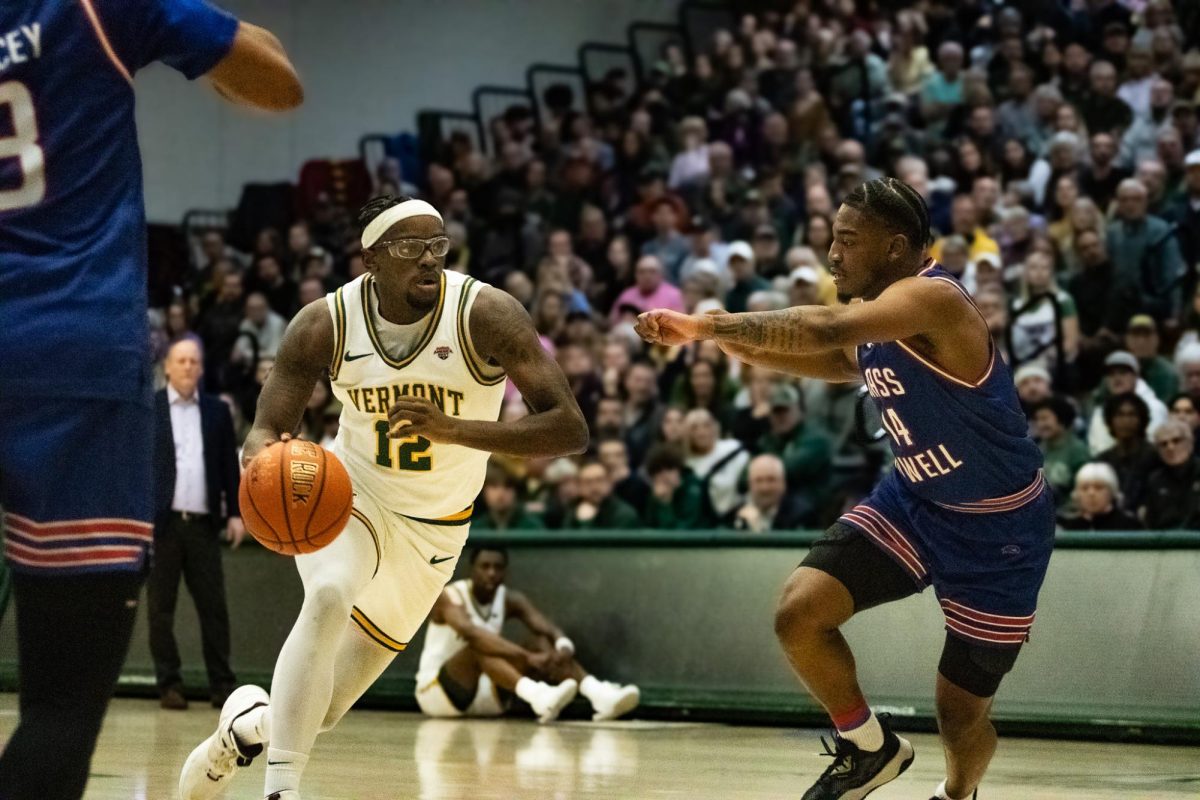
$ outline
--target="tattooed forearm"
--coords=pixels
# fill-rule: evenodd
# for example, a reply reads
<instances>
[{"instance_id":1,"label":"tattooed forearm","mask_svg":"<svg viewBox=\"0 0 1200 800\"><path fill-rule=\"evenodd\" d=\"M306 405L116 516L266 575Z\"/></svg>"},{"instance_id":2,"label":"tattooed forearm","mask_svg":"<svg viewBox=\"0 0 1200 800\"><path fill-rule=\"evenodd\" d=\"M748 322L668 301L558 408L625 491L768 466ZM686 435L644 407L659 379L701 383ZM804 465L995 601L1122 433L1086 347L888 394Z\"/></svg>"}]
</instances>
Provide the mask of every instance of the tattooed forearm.
<instances>
[{"instance_id":1,"label":"tattooed forearm","mask_svg":"<svg viewBox=\"0 0 1200 800\"><path fill-rule=\"evenodd\" d=\"M839 346L834 325L833 312L822 306L801 306L778 311L715 315L711 318L711 337L719 342L752 346L775 352L794 353L807 353L825 351Z\"/></svg>"}]
</instances>

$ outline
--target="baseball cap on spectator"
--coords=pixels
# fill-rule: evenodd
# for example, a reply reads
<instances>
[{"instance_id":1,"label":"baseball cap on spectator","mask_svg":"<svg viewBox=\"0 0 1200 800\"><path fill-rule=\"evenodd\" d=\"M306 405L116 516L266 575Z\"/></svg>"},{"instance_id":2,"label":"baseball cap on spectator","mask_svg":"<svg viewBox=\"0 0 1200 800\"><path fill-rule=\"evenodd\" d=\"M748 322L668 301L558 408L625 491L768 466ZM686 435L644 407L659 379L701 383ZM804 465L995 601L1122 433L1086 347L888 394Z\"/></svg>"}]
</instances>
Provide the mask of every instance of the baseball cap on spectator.
<instances>
[{"instance_id":1,"label":"baseball cap on spectator","mask_svg":"<svg viewBox=\"0 0 1200 800\"><path fill-rule=\"evenodd\" d=\"M796 388L790 384L786 383L780 383L773 388L769 396L770 404L772 408L786 407L793 407L797 405L799 401L799 394Z\"/></svg>"},{"instance_id":2,"label":"baseball cap on spectator","mask_svg":"<svg viewBox=\"0 0 1200 800\"><path fill-rule=\"evenodd\" d=\"M704 258L694 261L692 267L692 272L708 274L718 277L720 276L720 270L715 261L711 259Z\"/></svg>"},{"instance_id":3,"label":"baseball cap on spectator","mask_svg":"<svg viewBox=\"0 0 1200 800\"><path fill-rule=\"evenodd\" d=\"M1142 330L1157 331L1157 324L1151 316L1146 314L1137 314L1130 318L1126 330L1130 332L1137 330Z\"/></svg>"},{"instance_id":4,"label":"baseball cap on spectator","mask_svg":"<svg viewBox=\"0 0 1200 800\"><path fill-rule=\"evenodd\" d=\"M741 239L730 244L728 251L728 259L739 258L749 261L754 261L753 251L750 245Z\"/></svg>"},{"instance_id":5,"label":"baseball cap on spectator","mask_svg":"<svg viewBox=\"0 0 1200 800\"><path fill-rule=\"evenodd\" d=\"M1051 382L1051 375L1045 366L1039 362L1033 362L1025 364L1018 368L1014 374L1014 385L1019 386L1025 380L1029 378L1041 378L1047 382Z\"/></svg>"},{"instance_id":6,"label":"baseball cap on spectator","mask_svg":"<svg viewBox=\"0 0 1200 800\"><path fill-rule=\"evenodd\" d=\"M544 476L546 481L551 484L556 484L560 483L564 480L575 477L579 471L577 465L569 458L563 457L556 459L550 463L546 469Z\"/></svg>"},{"instance_id":7,"label":"baseball cap on spectator","mask_svg":"<svg viewBox=\"0 0 1200 800\"><path fill-rule=\"evenodd\" d=\"M1128 369L1140 374L1140 366L1136 357L1127 351L1119 350L1108 355L1103 363L1106 371L1116 368L1121 368Z\"/></svg>"},{"instance_id":8,"label":"baseball cap on spectator","mask_svg":"<svg viewBox=\"0 0 1200 800\"><path fill-rule=\"evenodd\" d=\"M809 284L817 284L819 281L819 276L816 270L810 266L800 266L791 271L789 275L789 283L794 284L802 281Z\"/></svg>"},{"instance_id":9,"label":"baseball cap on spectator","mask_svg":"<svg viewBox=\"0 0 1200 800\"><path fill-rule=\"evenodd\" d=\"M1185 159L1185 166L1189 168L1191 167L1200 166L1200 149L1196 149L1188 153Z\"/></svg>"}]
</instances>

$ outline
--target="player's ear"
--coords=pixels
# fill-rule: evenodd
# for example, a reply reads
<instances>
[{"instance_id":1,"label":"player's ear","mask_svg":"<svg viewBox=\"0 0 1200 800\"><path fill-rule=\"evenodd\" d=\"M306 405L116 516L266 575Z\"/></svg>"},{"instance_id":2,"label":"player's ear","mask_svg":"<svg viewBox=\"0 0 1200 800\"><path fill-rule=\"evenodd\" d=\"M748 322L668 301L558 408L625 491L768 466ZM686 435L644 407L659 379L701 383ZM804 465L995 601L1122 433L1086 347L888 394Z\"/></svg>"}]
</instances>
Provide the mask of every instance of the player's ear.
<instances>
[{"instance_id":1,"label":"player's ear","mask_svg":"<svg viewBox=\"0 0 1200 800\"><path fill-rule=\"evenodd\" d=\"M903 256L909 245L907 236L900 234L894 234L889 239L887 251L887 257L891 260L897 260Z\"/></svg>"},{"instance_id":2,"label":"player's ear","mask_svg":"<svg viewBox=\"0 0 1200 800\"><path fill-rule=\"evenodd\" d=\"M360 251L362 255L364 267L367 271L373 275L377 273L379 266L376 251L365 248Z\"/></svg>"}]
</instances>

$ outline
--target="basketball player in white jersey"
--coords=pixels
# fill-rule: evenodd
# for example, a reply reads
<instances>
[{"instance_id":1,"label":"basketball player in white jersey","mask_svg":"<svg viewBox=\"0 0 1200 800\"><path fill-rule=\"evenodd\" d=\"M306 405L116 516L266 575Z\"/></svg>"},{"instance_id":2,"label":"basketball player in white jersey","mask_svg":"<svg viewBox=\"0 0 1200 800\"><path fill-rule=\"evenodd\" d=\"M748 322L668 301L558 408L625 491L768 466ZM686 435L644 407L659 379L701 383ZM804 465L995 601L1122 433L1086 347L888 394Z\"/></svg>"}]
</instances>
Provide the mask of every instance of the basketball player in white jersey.
<instances>
[{"instance_id":1,"label":"basketball player in white jersey","mask_svg":"<svg viewBox=\"0 0 1200 800\"><path fill-rule=\"evenodd\" d=\"M367 273L301 310L289 326L259 401L255 423L245 443L244 461L296 430L315 382L328 370L334 393L343 404L339 433L332 448L349 472L355 492L353 513L344 531L327 547L295 559L306 593L299 616L278 657L270 697L258 686L240 686L223 707L217 731L191 753L179 778L181 800L206 800L222 793L236 770L267 749L265 796L271 800L298 800L301 776L317 734L331 728L410 641L451 576L467 535L473 501L482 485L490 452L533 459L580 453L587 445L588 429L561 370L540 346L532 321L514 297L443 267L449 244L440 213L425 201L387 196L369 202L360 213L362 251ZM575 689L530 682L521 696L541 714L570 701ZM498 423L506 376L514 382L533 412L517 422Z\"/></svg>"},{"instance_id":2,"label":"basketball player in white jersey","mask_svg":"<svg viewBox=\"0 0 1200 800\"><path fill-rule=\"evenodd\" d=\"M504 583L508 564L507 550L482 544L471 552L471 577L457 581L444 588L430 614L417 677L416 699L423 712L433 717L500 716L506 712L512 695L523 696L528 686L539 678L559 686L577 686L592 705L594 721L612 720L636 708L641 696L637 686L604 682L587 673L574 657L574 643L520 592L508 590ZM539 640L540 647L532 651L503 638L501 632L507 618L519 619ZM540 722L550 722L561 709L550 709L539 715Z\"/></svg>"}]
</instances>

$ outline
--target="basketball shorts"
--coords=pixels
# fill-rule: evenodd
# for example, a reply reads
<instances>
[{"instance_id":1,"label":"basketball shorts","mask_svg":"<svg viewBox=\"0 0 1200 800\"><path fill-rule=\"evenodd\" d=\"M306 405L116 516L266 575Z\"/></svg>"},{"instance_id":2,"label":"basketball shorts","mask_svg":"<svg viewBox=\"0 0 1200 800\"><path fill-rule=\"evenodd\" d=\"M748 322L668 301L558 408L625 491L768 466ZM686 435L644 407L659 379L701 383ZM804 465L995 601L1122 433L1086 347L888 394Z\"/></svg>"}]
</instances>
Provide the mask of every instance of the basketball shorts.
<instances>
[{"instance_id":1,"label":"basketball shorts","mask_svg":"<svg viewBox=\"0 0 1200 800\"><path fill-rule=\"evenodd\" d=\"M154 415L148 395L145 402L88 398L8 397L0 400L0 506L4 509L5 555L13 571L37 575L64 575L109 572L143 572L152 540Z\"/></svg>"},{"instance_id":2,"label":"basketball shorts","mask_svg":"<svg viewBox=\"0 0 1200 800\"><path fill-rule=\"evenodd\" d=\"M357 488L348 529L357 526L369 535L375 547L376 558L372 578L359 595L352 610L352 621L369 637L382 647L397 652L402 651L421 626L439 595L451 579L468 535L471 508L445 519L431 520L404 516L386 509L375 497Z\"/></svg>"},{"instance_id":3,"label":"basketball shorts","mask_svg":"<svg viewBox=\"0 0 1200 800\"><path fill-rule=\"evenodd\" d=\"M1040 475L1024 496L1014 498L1015 507L985 514L952 510L914 496L894 472L883 479L869 496L839 519L840 524L853 528L893 562L896 568L890 576L860 574L837 575L856 598L856 611L908 594L918 593L932 583L943 613L947 634L971 645L994 649L1018 649L1027 640L1034 620L1038 594L1045 576L1054 543L1055 509L1053 497ZM828 571L832 551L845 545L845 535L834 530L816 544L804 564ZM890 583L893 589L874 591L882 583Z\"/></svg>"},{"instance_id":4,"label":"basketball shorts","mask_svg":"<svg viewBox=\"0 0 1200 800\"><path fill-rule=\"evenodd\" d=\"M428 716L441 718L464 717L497 717L506 713L511 697L497 687L488 675L481 673L475 687L462 687L443 669L436 678L417 688L416 698L421 711Z\"/></svg>"}]
</instances>

